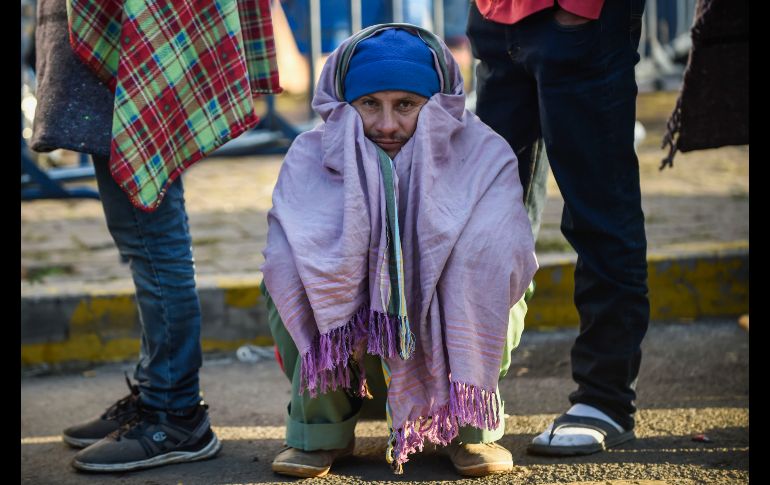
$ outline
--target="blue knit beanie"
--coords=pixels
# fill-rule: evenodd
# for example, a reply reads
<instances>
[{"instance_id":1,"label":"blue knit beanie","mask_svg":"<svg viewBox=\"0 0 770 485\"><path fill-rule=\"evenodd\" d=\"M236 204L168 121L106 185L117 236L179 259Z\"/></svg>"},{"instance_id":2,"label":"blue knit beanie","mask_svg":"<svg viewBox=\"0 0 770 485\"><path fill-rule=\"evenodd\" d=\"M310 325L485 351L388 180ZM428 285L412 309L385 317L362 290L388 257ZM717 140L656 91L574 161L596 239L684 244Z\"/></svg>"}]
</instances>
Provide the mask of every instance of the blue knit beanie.
<instances>
[{"instance_id":1,"label":"blue knit beanie","mask_svg":"<svg viewBox=\"0 0 770 485\"><path fill-rule=\"evenodd\" d=\"M346 102L351 102L364 95L386 90L408 91L429 98L440 90L438 74L435 69L433 56L430 49L422 39L400 28L394 28L381 31L358 44L350 60L344 84Z\"/></svg>"}]
</instances>

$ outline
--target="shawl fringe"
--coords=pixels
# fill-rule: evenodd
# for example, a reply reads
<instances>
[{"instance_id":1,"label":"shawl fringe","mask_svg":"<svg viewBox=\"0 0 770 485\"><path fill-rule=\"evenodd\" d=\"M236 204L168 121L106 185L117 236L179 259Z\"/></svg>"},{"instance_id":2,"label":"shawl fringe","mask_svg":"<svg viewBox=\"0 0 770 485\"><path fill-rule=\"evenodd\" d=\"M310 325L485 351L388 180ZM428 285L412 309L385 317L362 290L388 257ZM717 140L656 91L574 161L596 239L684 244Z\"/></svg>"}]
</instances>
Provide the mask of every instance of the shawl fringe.
<instances>
[{"instance_id":1,"label":"shawl fringe","mask_svg":"<svg viewBox=\"0 0 770 485\"><path fill-rule=\"evenodd\" d=\"M664 136L661 148L664 149L668 144L669 148L669 151L666 157L661 162L658 170L663 170L666 166L673 167L673 160L678 149L678 136L681 130L682 98L680 94L675 107L667 123L667 131Z\"/></svg>"},{"instance_id":2,"label":"shawl fringe","mask_svg":"<svg viewBox=\"0 0 770 485\"><path fill-rule=\"evenodd\" d=\"M377 355L384 358L391 358L399 355L398 344L401 318L370 309L363 304L352 318L344 325L324 334L317 334L311 346L301 355L300 386L300 393L307 389L312 397L316 397L318 393L325 393L340 388L351 389L351 367L348 360L356 356L359 371L357 395L365 398L367 394L365 373L362 359L364 350L371 355Z\"/></svg>"},{"instance_id":3,"label":"shawl fringe","mask_svg":"<svg viewBox=\"0 0 770 485\"><path fill-rule=\"evenodd\" d=\"M408 455L422 451L426 439L437 445L446 446L458 435L460 426L470 425L477 428L492 430L497 428L500 422L499 401L496 392L489 391L470 384L458 382L450 382L450 398L448 403L431 412L426 416L405 423L403 427L393 431L390 436L386 453L386 459L393 469L395 474L403 474L403 464L408 461Z\"/></svg>"}]
</instances>

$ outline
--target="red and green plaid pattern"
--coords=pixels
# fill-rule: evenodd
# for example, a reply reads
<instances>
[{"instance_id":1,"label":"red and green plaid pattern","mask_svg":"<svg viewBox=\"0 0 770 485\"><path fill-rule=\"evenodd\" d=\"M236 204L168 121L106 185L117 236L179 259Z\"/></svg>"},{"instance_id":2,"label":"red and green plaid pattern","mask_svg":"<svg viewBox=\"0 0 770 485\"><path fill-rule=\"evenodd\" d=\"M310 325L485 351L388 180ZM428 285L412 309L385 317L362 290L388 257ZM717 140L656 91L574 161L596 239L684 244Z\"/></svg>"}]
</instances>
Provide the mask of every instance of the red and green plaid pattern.
<instances>
[{"instance_id":1,"label":"red and green plaid pattern","mask_svg":"<svg viewBox=\"0 0 770 485\"><path fill-rule=\"evenodd\" d=\"M68 9L71 43L75 52L115 93L110 164L112 175L126 192L135 206L150 212L159 205L168 186L188 167L217 148L255 125L259 120L254 111L253 98L261 93L280 93L276 63L269 0L189 0L182 2L143 0L69 0Z\"/></svg>"}]
</instances>

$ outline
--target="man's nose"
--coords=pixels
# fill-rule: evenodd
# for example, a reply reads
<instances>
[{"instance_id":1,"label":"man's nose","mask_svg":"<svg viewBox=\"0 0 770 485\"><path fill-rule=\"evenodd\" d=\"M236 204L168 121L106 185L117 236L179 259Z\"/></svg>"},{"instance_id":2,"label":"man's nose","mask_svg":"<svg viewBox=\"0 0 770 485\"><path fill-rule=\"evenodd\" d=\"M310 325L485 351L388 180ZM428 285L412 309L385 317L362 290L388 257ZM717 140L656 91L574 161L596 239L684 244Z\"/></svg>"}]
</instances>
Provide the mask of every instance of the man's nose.
<instances>
[{"instance_id":1,"label":"man's nose","mask_svg":"<svg viewBox=\"0 0 770 485\"><path fill-rule=\"evenodd\" d=\"M384 109L378 118L376 129L384 135L389 136L394 134L398 129L398 125L396 119L392 110Z\"/></svg>"}]
</instances>

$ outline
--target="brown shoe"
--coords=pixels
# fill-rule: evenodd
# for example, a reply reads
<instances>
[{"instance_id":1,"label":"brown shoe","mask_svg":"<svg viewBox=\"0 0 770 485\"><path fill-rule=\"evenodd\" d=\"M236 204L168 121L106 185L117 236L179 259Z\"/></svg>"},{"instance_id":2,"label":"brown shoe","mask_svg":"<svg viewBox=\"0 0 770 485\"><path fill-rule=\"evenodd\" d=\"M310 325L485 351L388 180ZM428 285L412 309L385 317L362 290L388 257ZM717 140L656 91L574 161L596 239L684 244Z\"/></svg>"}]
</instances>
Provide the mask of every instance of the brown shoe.
<instances>
[{"instance_id":1,"label":"brown shoe","mask_svg":"<svg viewBox=\"0 0 770 485\"><path fill-rule=\"evenodd\" d=\"M323 477L328 473L335 459L351 455L353 452L355 440L353 439L348 446L342 449L306 451L291 447L287 447L280 452L275 458L272 463L272 470L276 473L295 477L308 478Z\"/></svg>"},{"instance_id":2,"label":"brown shoe","mask_svg":"<svg viewBox=\"0 0 770 485\"><path fill-rule=\"evenodd\" d=\"M490 443L464 444L450 444L447 448L447 452L455 468L459 474L465 476L478 477L496 473L502 473L512 471L513 467L513 462L511 453L505 448L495 442Z\"/></svg>"}]
</instances>

